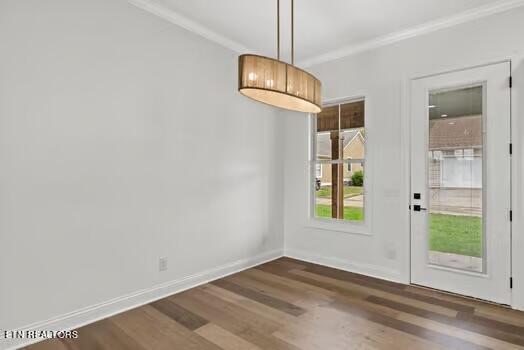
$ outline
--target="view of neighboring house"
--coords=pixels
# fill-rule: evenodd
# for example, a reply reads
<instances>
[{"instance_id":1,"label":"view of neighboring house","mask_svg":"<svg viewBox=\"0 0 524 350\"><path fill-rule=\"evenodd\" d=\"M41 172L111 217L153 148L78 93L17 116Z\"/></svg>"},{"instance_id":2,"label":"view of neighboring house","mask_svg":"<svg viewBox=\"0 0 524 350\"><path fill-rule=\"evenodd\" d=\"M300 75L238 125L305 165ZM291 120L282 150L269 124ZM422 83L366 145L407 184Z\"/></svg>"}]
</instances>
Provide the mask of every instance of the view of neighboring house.
<instances>
[{"instance_id":1,"label":"view of neighboring house","mask_svg":"<svg viewBox=\"0 0 524 350\"><path fill-rule=\"evenodd\" d=\"M473 115L449 118L434 119L430 120L429 162L429 184L431 188L482 188L482 120L481 115Z\"/></svg>"},{"instance_id":2,"label":"view of neighboring house","mask_svg":"<svg viewBox=\"0 0 524 350\"><path fill-rule=\"evenodd\" d=\"M355 129L341 132L343 147L343 158L346 159L363 160L365 151L365 137L362 129ZM325 133L319 133L317 136L317 156L319 160L332 160L331 149L331 145L330 132ZM321 186L331 185L332 178L331 174L332 168L332 164L317 164L316 176L321 182ZM363 164L359 162L357 163L352 163L344 164L344 183L350 181L351 177L356 171L363 170Z\"/></svg>"},{"instance_id":3,"label":"view of neighboring house","mask_svg":"<svg viewBox=\"0 0 524 350\"><path fill-rule=\"evenodd\" d=\"M430 120L429 131L429 153L428 157L430 196L429 205L432 213L440 213L452 215L482 216L482 115L473 115L446 118L435 118Z\"/></svg>"}]
</instances>

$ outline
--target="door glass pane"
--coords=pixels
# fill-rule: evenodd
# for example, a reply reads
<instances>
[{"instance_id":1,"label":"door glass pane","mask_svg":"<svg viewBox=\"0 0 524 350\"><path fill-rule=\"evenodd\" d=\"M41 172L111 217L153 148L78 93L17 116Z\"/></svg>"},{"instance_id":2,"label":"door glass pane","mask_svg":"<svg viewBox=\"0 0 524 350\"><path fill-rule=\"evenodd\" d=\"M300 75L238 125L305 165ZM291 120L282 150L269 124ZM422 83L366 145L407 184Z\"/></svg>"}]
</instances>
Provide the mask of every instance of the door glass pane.
<instances>
[{"instance_id":1,"label":"door glass pane","mask_svg":"<svg viewBox=\"0 0 524 350\"><path fill-rule=\"evenodd\" d=\"M338 154L333 154L332 139L337 136L340 129L339 124L339 105L326 107L322 111L322 112L316 115L316 124L317 128L316 133L316 156L315 160L327 160L338 159Z\"/></svg>"},{"instance_id":2,"label":"door glass pane","mask_svg":"<svg viewBox=\"0 0 524 350\"><path fill-rule=\"evenodd\" d=\"M315 163L315 171L316 175L315 182L315 216L319 218L333 218L332 211L333 200L332 191L332 168L339 166L326 163Z\"/></svg>"},{"instance_id":3,"label":"door glass pane","mask_svg":"<svg viewBox=\"0 0 524 350\"><path fill-rule=\"evenodd\" d=\"M365 128L356 128L354 129L347 129L341 133L341 137L343 146L343 153L344 164L342 173L344 185L343 202L344 206L343 219L349 221L355 221L359 222L364 221L364 172L365 150Z\"/></svg>"},{"instance_id":4,"label":"door glass pane","mask_svg":"<svg viewBox=\"0 0 524 350\"><path fill-rule=\"evenodd\" d=\"M485 264L483 222L483 120L482 113L483 86L472 86L464 88L430 91L428 113L429 118L428 177L429 215L428 219L429 229L429 263L452 268L483 273Z\"/></svg>"},{"instance_id":5,"label":"door glass pane","mask_svg":"<svg viewBox=\"0 0 524 350\"><path fill-rule=\"evenodd\" d=\"M344 172L344 220L353 221L364 221L364 179L364 162L360 160L358 161L352 161L348 163L345 163Z\"/></svg>"},{"instance_id":6,"label":"door glass pane","mask_svg":"<svg viewBox=\"0 0 524 350\"><path fill-rule=\"evenodd\" d=\"M316 156L315 160L332 160L332 153L331 136L329 132L320 132L316 134Z\"/></svg>"}]
</instances>

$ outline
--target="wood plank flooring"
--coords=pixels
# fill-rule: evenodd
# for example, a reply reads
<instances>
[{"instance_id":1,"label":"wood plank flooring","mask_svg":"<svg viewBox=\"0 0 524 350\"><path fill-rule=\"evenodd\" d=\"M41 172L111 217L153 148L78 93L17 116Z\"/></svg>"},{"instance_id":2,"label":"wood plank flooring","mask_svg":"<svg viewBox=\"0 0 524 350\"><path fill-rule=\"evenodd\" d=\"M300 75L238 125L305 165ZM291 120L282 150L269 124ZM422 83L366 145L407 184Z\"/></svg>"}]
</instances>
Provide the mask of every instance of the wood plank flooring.
<instances>
[{"instance_id":1,"label":"wood plank flooring","mask_svg":"<svg viewBox=\"0 0 524 350\"><path fill-rule=\"evenodd\" d=\"M80 328L78 339L44 341L25 348L31 350L117 350L121 349L142 350L152 349L253 350L269 349L273 350L404 349L524 349L524 313L499 306L421 288L394 283L287 258L282 258L256 267Z\"/></svg>"}]
</instances>

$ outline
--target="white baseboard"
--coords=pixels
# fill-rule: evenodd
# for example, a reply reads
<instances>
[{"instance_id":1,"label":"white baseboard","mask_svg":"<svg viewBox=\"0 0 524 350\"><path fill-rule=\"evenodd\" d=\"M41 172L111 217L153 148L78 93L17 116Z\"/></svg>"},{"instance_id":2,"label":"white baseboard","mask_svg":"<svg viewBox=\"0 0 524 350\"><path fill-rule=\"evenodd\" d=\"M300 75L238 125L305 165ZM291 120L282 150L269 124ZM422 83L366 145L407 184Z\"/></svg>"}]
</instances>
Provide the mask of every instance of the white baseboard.
<instances>
[{"instance_id":1,"label":"white baseboard","mask_svg":"<svg viewBox=\"0 0 524 350\"><path fill-rule=\"evenodd\" d=\"M320 255L305 251L293 249L286 249L283 255L291 258L325 266L368 276L399 283L403 283L401 274L399 271L381 266L354 262L344 259L333 257L329 257Z\"/></svg>"},{"instance_id":2,"label":"white baseboard","mask_svg":"<svg viewBox=\"0 0 524 350\"><path fill-rule=\"evenodd\" d=\"M280 248L272 251L260 254L252 258L243 259L226 264L180 279L164 283L150 288L126 295L63 315L41 322L36 323L19 329L24 331L53 330L72 330L119 313L150 303L157 300L235 273L278 258L283 256L283 252ZM15 349L35 343L43 339L5 339L2 334L0 340L0 349Z\"/></svg>"}]
</instances>

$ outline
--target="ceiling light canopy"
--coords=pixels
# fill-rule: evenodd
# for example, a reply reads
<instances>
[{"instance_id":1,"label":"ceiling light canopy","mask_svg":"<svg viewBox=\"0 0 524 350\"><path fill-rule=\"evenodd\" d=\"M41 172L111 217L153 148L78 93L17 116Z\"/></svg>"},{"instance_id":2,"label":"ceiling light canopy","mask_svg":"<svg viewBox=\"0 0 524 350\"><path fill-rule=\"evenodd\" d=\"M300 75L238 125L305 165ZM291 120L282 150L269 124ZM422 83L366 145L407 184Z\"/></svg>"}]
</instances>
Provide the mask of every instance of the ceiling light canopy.
<instances>
[{"instance_id":1,"label":"ceiling light canopy","mask_svg":"<svg viewBox=\"0 0 524 350\"><path fill-rule=\"evenodd\" d=\"M277 59L251 54L239 55L239 92L246 96L258 101L280 108L307 113L319 113L321 109L321 82L311 74L299 68L294 65L294 1L291 0L291 34L292 39L291 46L291 65L280 60L280 7L279 0L277 0Z\"/></svg>"}]
</instances>

